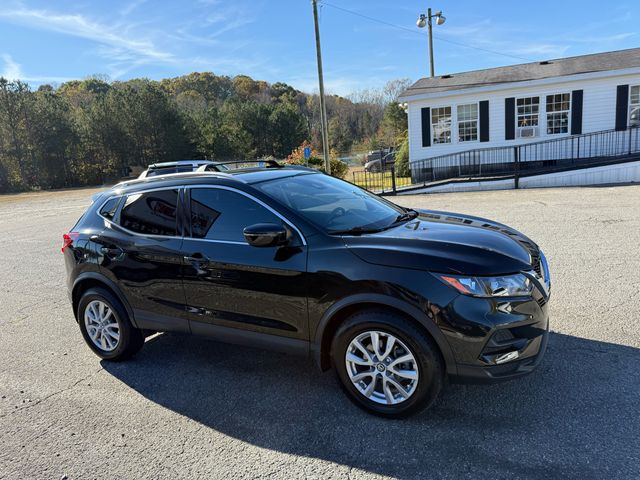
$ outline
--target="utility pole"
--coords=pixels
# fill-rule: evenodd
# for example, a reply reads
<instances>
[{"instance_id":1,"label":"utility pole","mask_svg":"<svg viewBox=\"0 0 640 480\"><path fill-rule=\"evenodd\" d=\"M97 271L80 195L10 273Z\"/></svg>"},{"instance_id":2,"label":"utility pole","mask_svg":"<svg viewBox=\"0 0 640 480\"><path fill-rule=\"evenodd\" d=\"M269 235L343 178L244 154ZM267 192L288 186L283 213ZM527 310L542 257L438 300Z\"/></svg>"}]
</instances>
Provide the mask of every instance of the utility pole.
<instances>
[{"instance_id":1,"label":"utility pole","mask_svg":"<svg viewBox=\"0 0 640 480\"><path fill-rule=\"evenodd\" d=\"M434 14L432 14L432 9L428 7L427 14L420 14L416 24L419 28L424 28L426 25L428 28L428 35L429 55L430 73L430 77L434 77L434 56L433 51L432 28L432 19L435 18L437 25L444 25L446 18L442 15L442 11L438 11Z\"/></svg>"},{"instance_id":2,"label":"utility pole","mask_svg":"<svg viewBox=\"0 0 640 480\"><path fill-rule=\"evenodd\" d=\"M434 57L433 52L432 29L432 17L431 8L428 8L427 14L428 22L428 35L429 49L430 71L430 77L434 78Z\"/></svg>"},{"instance_id":3,"label":"utility pole","mask_svg":"<svg viewBox=\"0 0 640 480\"><path fill-rule=\"evenodd\" d=\"M328 128L324 89L322 61L318 20L317 0L312 0L313 13L314 17L315 35L319 84L319 89L321 117L323 152L325 170L327 174L331 174L331 170L329 153Z\"/></svg>"}]
</instances>

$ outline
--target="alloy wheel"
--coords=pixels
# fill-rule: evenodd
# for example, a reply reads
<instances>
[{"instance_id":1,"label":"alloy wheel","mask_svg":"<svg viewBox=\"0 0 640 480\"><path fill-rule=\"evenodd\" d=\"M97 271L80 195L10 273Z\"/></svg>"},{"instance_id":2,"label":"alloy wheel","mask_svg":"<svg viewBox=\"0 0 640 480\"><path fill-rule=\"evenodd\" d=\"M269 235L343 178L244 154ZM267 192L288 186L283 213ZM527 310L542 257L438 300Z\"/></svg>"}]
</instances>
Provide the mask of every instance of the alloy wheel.
<instances>
[{"instance_id":1,"label":"alloy wheel","mask_svg":"<svg viewBox=\"0 0 640 480\"><path fill-rule=\"evenodd\" d=\"M379 331L367 331L358 335L350 342L345 355L345 364L349 378L358 391L367 398L377 403L387 405L394 405L406 401L416 390L419 379L419 373L416 359L406 344L390 333Z\"/></svg>"},{"instance_id":2,"label":"alloy wheel","mask_svg":"<svg viewBox=\"0 0 640 480\"><path fill-rule=\"evenodd\" d=\"M106 352L111 352L117 348L120 340L120 328L114 313L110 306L104 302L99 300L93 300L86 306L84 314L84 321L87 333L95 346Z\"/></svg>"}]
</instances>

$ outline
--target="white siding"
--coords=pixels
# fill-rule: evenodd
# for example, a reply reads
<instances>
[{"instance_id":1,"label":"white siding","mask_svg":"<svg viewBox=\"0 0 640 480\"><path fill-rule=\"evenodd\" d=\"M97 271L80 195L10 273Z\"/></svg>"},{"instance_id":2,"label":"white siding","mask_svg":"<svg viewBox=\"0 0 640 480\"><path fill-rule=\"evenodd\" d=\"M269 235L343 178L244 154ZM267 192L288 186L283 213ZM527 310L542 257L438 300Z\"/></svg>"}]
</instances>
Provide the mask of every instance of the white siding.
<instances>
[{"instance_id":1,"label":"white siding","mask_svg":"<svg viewBox=\"0 0 640 480\"><path fill-rule=\"evenodd\" d=\"M587 133L615 128L616 88L619 84L640 85L640 74L634 74L618 75L601 78L570 80L559 78L556 83L550 83L548 78L544 83L529 82L529 85L516 88L505 88L499 90L442 96L426 100L409 100L408 105L409 139L410 147L410 160L415 161L452 153L480 148L510 146L567 136L569 134L546 135L544 110L545 94L569 93L574 90L583 90L583 109L582 132ZM430 147L422 147L421 108L426 107L452 106L454 112L456 105L478 102L482 100L489 100L490 142L457 142L457 127L454 114L452 128L452 143L431 145ZM532 139L505 140L505 97L540 96L539 136Z\"/></svg>"}]
</instances>

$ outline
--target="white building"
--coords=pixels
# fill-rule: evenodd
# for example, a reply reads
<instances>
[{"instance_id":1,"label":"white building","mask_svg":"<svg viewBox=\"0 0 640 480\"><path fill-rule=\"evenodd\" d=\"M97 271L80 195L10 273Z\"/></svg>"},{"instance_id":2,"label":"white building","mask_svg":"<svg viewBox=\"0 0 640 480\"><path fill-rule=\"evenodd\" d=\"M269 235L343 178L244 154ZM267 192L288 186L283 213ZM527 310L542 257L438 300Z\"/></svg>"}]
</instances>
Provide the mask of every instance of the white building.
<instances>
[{"instance_id":1,"label":"white building","mask_svg":"<svg viewBox=\"0 0 640 480\"><path fill-rule=\"evenodd\" d=\"M585 133L609 130L624 130L639 123L640 101L640 48L481 70L421 79L405 91L399 100L407 104L409 131L410 159L413 165L418 161L464 151L494 147L513 146Z\"/></svg>"}]
</instances>

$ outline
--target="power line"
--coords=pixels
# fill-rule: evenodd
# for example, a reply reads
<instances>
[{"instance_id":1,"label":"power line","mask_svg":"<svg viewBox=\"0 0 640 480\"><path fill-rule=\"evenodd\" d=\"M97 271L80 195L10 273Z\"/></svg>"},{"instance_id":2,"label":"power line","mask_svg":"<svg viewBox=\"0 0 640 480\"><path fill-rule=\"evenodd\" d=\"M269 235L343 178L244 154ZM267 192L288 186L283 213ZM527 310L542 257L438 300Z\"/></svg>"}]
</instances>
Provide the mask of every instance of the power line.
<instances>
[{"instance_id":1,"label":"power line","mask_svg":"<svg viewBox=\"0 0 640 480\"><path fill-rule=\"evenodd\" d=\"M380 24L399 29L418 35L422 35L420 32L406 27L381 20L332 4L322 0L318 3L331 7L349 14L363 18ZM434 37L440 41L462 47L502 56L530 62L534 62L535 60L529 58L508 54L484 48L453 41L434 35Z\"/></svg>"}]
</instances>

